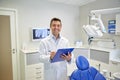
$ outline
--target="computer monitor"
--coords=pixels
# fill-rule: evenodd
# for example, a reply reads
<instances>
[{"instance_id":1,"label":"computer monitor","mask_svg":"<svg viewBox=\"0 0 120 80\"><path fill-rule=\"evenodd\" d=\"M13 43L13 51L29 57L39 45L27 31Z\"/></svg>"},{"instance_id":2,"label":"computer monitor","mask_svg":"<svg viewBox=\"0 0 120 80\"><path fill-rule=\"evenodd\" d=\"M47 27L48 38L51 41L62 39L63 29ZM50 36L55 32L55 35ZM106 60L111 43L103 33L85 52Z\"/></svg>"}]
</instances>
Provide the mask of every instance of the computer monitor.
<instances>
[{"instance_id":1,"label":"computer monitor","mask_svg":"<svg viewBox=\"0 0 120 80\"><path fill-rule=\"evenodd\" d=\"M48 36L50 33L50 29L48 28L32 28L32 41L39 41L39 40L44 38Z\"/></svg>"}]
</instances>

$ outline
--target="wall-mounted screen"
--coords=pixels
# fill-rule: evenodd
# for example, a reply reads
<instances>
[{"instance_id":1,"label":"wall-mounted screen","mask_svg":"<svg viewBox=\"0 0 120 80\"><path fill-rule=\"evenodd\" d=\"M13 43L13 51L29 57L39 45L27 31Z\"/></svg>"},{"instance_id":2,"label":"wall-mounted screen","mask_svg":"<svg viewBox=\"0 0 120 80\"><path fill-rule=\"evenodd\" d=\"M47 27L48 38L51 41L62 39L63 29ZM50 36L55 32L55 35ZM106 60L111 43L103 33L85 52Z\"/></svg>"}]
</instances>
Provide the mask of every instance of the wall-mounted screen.
<instances>
[{"instance_id":1,"label":"wall-mounted screen","mask_svg":"<svg viewBox=\"0 0 120 80\"><path fill-rule=\"evenodd\" d=\"M34 41L38 40L37 41L46 37L50 34L50 29L48 28L32 28L32 40Z\"/></svg>"}]
</instances>

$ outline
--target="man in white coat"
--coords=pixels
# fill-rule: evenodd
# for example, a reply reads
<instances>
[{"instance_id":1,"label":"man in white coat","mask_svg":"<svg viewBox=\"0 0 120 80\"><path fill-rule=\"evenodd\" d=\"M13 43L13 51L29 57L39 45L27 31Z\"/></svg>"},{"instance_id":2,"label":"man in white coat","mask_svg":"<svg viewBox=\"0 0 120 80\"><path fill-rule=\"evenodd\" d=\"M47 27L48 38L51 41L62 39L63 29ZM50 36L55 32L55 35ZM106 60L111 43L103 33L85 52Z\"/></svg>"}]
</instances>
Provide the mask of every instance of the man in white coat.
<instances>
[{"instance_id":1,"label":"man in white coat","mask_svg":"<svg viewBox=\"0 0 120 80\"><path fill-rule=\"evenodd\" d=\"M58 18L53 18L52 20L51 18L50 26L51 34L47 37L41 40L40 43L39 51L40 53L40 58L43 59L44 59L45 63L45 71L46 69L44 76L45 74L45 80L66 80L67 78L67 62L70 63L72 58L72 56L69 52L68 55L63 55L61 56L64 61L57 62L51 63L51 61L55 55L57 50L61 48L67 48L69 47L69 43L67 39L61 36L60 32L62 27L62 24L60 19Z\"/></svg>"}]
</instances>

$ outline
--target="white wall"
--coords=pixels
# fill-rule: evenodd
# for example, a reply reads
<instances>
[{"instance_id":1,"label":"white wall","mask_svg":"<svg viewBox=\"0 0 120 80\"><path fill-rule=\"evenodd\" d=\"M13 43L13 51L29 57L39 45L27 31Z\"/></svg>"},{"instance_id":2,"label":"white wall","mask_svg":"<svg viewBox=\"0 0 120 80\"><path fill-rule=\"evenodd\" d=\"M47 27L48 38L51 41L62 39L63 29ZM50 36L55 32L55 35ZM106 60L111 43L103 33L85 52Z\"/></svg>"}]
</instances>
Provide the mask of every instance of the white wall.
<instances>
[{"instance_id":1,"label":"white wall","mask_svg":"<svg viewBox=\"0 0 120 80\"><path fill-rule=\"evenodd\" d=\"M32 42L31 36L32 38L31 32L31 28L34 27L48 27L49 29L49 23L51 19L51 18L56 17L60 18L62 20L63 24L63 28L62 35L69 39L71 44L73 44L75 40L80 39L76 37L79 25L79 17L80 13L79 11L79 7L75 6L61 4L49 2L42 0L0 0L0 7L9 8L13 8L18 10L18 21L19 35L20 47L22 47L22 44L25 43L25 45L29 46L30 47L38 47L39 43L38 45L39 42Z\"/></svg>"},{"instance_id":2,"label":"white wall","mask_svg":"<svg viewBox=\"0 0 120 80\"><path fill-rule=\"evenodd\" d=\"M120 0L96 0L95 2L91 3L88 4L80 7L80 28L82 28L83 25L89 24L89 17L88 16L91 10L96 10L108 8L113 8L120 7ZM107 24L108 24L107 20L111 20L115 19L115 15L114 14L112 15L108 14L106 15L102 15L102 18L106 27L107 30ZM120 45L120 41L118 40L120 40L120 36L117 36L106 34L102 37L105 38L111 38L116 40L114 41L116 41L118 45ZM85 32L81 29L81 30L79 34L81 34L80 38L84 41L84 44L87 44L87 36Z\"/></svg>"}]
</instances>

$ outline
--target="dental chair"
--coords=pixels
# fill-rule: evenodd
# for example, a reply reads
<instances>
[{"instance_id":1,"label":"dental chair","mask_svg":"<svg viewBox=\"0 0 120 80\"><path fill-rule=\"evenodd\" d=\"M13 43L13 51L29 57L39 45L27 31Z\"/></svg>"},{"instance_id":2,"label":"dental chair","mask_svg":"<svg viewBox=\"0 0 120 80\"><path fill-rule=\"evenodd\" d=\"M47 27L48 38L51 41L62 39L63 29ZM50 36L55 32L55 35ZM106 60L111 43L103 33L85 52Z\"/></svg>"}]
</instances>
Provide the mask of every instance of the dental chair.
<instances>
[{"instance_id":1,"label":"dental chair","mask_svg":"<svg viewBox=\"0 0 120 80\"><path fill-rule=\"evenodd\" d=\"M70 80L106 80L104 76L97 70L93 67L90 67L89 64L88 60L84 57L82 56L78 56L76 60L76 65L78 69L74 71L73 72L70 77Z\"/></svg>"}]
</instances>

